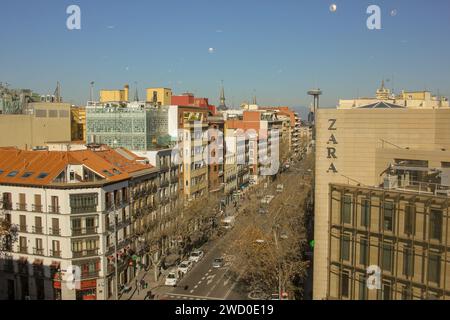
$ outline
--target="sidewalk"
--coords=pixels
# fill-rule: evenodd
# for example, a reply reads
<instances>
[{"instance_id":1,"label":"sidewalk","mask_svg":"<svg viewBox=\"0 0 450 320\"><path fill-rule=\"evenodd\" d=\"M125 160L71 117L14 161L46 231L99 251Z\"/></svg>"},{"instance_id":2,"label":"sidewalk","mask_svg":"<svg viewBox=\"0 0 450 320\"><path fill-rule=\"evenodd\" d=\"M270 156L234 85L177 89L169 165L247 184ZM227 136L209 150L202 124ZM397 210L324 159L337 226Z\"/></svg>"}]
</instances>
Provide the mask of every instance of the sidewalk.
<instances>
[{"instance_id":1,"label":"sidewalk","mask_svg":"<svg viewBox=\"0 0 450 320\"><path fill-rule=\"evenodd\" d=\"M147 294L150 290L154 291L154 289L162 285L164 281L164 276L161 274L158 281L155 281L154 276L154 270L152 266L147 271L143 269L139 271L137 275L130 283L132 289L127 293L123 294L120 298L120 300L145 300ZM149 286L145 289L140 290L140 281L143 279ZM136 285L137 282L137 287Z\"/></svg>"}]
</instances>

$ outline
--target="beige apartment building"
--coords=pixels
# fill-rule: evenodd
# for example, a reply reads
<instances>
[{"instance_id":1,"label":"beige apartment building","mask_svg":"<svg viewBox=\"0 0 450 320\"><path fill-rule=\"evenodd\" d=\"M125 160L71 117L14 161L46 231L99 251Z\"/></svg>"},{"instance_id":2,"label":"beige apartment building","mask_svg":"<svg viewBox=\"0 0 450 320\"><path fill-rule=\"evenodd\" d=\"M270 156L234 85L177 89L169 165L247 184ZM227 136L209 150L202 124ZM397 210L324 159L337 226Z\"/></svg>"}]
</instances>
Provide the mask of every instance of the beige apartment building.
<instances>
[{"instance_id":1,"label":"beige apartment building","mask_svg":"<svg viewBox=\"0 0 450 320\"><path fill-rule=\"evenodd\" d=\"M345 109L320 109L317 114L316 174L315 197L314 299L450 299L450 265L448 261L449 235L448 209L449 205L450 123L450 109L417 109L382 103L376 107ZM370 276L376 276L377 289L369 290L366 280ZM369 265L376 274L366 273Z\"/></svg>"},{"instance_id":2,"label":"beige apartment building","mask_svg":"<svg viewBox=\"0 0 450 320\"><path fill-rule=\"evenodd\" d=\"M47 142L60 141L71 141L71 129L70 104L64 103L42 102L38 102L29 104L23 114L0 114L0 147L12 146L23 149L31 149L37 147L44 146Z\"/></svg>"}]
</instances>

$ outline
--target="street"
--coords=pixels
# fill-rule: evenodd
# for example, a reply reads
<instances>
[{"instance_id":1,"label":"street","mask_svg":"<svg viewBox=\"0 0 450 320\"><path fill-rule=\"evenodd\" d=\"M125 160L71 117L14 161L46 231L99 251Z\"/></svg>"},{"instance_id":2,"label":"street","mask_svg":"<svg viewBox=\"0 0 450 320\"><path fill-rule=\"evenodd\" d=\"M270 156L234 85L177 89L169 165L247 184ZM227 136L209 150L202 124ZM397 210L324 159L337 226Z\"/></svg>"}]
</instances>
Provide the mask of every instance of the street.
<instances>
[{"instance_id":1,"label":"street","mask_svg":"<svg viewBox=\"0 0 450 320\"><path fill-rule=\"evenodd\" d=\"M194 264L193 268L184 275L175 287L164 285L165 276L169 270L162 274L157 284L152 279L152 272L147 273L143 276L138 276L138 280L143 279L147 282L154 283L149 288L158 300L249 300L249 289L240 280L240 275L230 270L235 258L232 251L233 243L247 233L248 228L254 223L265 225L267 219L266 215L256 215L256 221L245 213L260 206L260 196L270 194L275 196L271 214L276 217L284 206L292 200L293 195L286 196L276 192L276 184L283 183L287 186L294 182L310 188L310 182L303 178L308 174L305 162L301 161L287 171L278 176L276 180L265 188L261 185L255 187L243 196L236 210L231 205L225 212L236 215L236 222L235 227L221 235L209 241L199 249L204 252L203 258L198 262ZM122 299L144 300L148 290L138 290L134 288L130 294ZM214 258L224 258L224 265L219 268L213 268ZM277 207L277 202L285 203Z\"/></svg>"}]
</instances>

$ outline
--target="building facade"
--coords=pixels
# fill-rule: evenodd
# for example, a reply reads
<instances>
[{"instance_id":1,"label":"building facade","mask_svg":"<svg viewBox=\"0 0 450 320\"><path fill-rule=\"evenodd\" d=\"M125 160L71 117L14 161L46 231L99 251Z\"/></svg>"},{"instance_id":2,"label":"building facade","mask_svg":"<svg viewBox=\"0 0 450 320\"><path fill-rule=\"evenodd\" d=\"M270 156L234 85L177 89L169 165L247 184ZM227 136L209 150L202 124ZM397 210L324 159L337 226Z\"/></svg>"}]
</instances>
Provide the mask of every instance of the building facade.
<instances>
[{"instance_id":1,"label":"building facade","mask_svg":"<svg viewBox=\"0 0 450 320\"><path fill-rule=\"evenodd\" d=\"M404 284L410 284L404 289L412 291L413 298L428 297L448 298L449 277L448 272L450 267L446 257L448 249L447 193L440 191L449 185L446 170L450 145L450 109L430 109L422 110L404 107L392 108L387 105L379 108L320 109L317 114L317 134L315 180L314 275L314 287L313 294L315 299L366 298L374 299L412 297L402 293ZM381 287L377 290L358 293L362 282L358 280L366 267L358 255L369 245L370 251L364 261L381 269ZM414 258L415 272L407 277L402 274L405 263L405 245L413 246ZM413 214L405 206L418 213L414 225L416 235L404 233L405 216ZM361 250L361 237L365 246ZM438 172L441 178L432 177ZM386 177L393 170L399 171ZM434 189L429 186L430 182L434 183ZM440 239L434 239L440 234Z\"/></svg>"},{"instance_id":2,"label":"building facade","mask_svg":"<svg viewBox=\"0 0 450 320\"><path fill-rule=\"evenodd\" d=\"M87 150L71 151L26 151L10 148L0 149L0 188L2 217L18 227L18 241L10 244L8 252L2 257L0 295L2 299L26 299L101 300L113 298L119 286L128 282L134 277L138 267L136 256L145 254L137 246L136 227L142 223L134 205L142 200L135 195L136 188L146 185L156 194L157 169L141 162L144 160L124 150L118 152L103 146L93 146ZM146 218L151 214L147 213L142 216ZM117 266L118 281L115 275Z\"/></svg>"},{"instance_id":3,"label":"building facade","mask_svg":"<svg viewBox=\"0 0 450 320\"><path fill-rule=\"evenodd\" d=\"M71 141L71 131L70 104L63 103L43 102L36 102L27 104L27 108L22 114L0 114L0 147L12 146L24 149L30 149L43 146L48 142L57 141Z\"/></svg>"}]
</instances>

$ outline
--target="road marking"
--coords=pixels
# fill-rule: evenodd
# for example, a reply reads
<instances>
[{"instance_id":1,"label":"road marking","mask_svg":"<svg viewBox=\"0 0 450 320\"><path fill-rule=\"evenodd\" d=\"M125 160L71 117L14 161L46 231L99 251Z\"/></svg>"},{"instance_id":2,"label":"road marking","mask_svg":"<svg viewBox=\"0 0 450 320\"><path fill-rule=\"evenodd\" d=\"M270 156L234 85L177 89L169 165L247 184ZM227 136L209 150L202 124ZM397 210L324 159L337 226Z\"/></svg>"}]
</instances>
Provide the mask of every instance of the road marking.
<instances>
[{"instance_id":1,"label":"road marking","mask_svg":"<svg viewBox=\"0 0 450 320\"><path fill-rule=\"evenodd\" d=\"M224 299L225 300L226 300L232 291L239 281L242 275L244 274L245 270L241 272L234 283L233 283L232 287L228 290L226 295Z\"/></svg>"},{"instance_id":2,"label":"road marking","mask_svg":"<svg viewBox=\"0 0 450 320\"><path fill-rule=\"evenodd\" d=\"M198 285L196 285L195 284L194 289L197 289L198 287Z\"/></svg>"},{"instance_id":3,"label":"road marking","mask_svg":"<svg viewBox=\"0 0 450 320\"><path fill-rule=\"evenodd\" d=\"M206 277L205 276L201 278L201 280L205 280Z\"/></svg>"},{"instance_id":4,"label":"road marking","mask_svg":"<svg viewBox=\"0 0 450 320\"><path fill-rule=\"evenodd\" d=\"M175 298L180 298L187 299L189 297L201 299L206 300L224 300L223 298L219 298L203 296L189 295L185 295L173 293L169 296Z\"/></svg>"},{"instance_id":5,"label":"road marking","mask_svg":"<svg viewBox=\"0 0 450 320\"><path fill-rule=\"evenodd\" d=\"M194 291L194 289L190 291L191 295Z\"/></svg>"}]
</instances>

